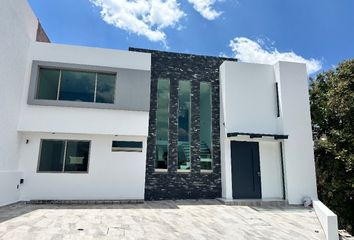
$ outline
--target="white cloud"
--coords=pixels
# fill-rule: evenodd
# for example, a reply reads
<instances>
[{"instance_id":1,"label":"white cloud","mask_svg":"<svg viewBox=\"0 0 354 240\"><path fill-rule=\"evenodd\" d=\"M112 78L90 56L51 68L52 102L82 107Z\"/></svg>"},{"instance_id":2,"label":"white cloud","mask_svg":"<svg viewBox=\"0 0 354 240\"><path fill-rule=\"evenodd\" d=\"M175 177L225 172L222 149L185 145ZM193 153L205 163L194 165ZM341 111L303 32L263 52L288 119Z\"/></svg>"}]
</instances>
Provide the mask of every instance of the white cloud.
<instances>
[{"instance_id":1,"label":"white cloud","mask_svg":"<svg viewBox=\"0 0 354 240\"><path fill-rule=\"evenodd\" d=\"M101 9L101 18L107 23L127 31L130 32L147 37L150 41L160 41L165 42L166 39L166 35L163 29L169 27L174 27L185 14L180 8L176 0L90 0L93 4Z\"/></svg>"},{"instance_id":2,"label":"white cloud","mask_svg":"<svg viewBox=\"0 0 354 240\"><path fill-rule=\"evenodd\" d=\"M235 57L244 62L261 63L272 64L280 60L293 62L297 62L306 63L307 67L307 70L310 75L318 71L322 68L322 61L318 60L312 58L306 59L298 55L293 52L279 52L275 47L267 48L264 47L265 44L263 40L254 41L250 39L243 37L236 37L235 39L231 40L229 45L234 54Z\"/></svg>"},{"instance_id":3,"label":"white cloud","mask_svg":"<svg viewBox=\"0 0 354 240\"><path fill-rule=\"evenodd\" d=\"M209 20L213 20L220 16L222 13L223 12L219 12L214 9L213 8L214 3L215 5L216 0L188 0L188 2L192 4L195 10L199 12L203 17Z\"/></svg>"}]
</instances>

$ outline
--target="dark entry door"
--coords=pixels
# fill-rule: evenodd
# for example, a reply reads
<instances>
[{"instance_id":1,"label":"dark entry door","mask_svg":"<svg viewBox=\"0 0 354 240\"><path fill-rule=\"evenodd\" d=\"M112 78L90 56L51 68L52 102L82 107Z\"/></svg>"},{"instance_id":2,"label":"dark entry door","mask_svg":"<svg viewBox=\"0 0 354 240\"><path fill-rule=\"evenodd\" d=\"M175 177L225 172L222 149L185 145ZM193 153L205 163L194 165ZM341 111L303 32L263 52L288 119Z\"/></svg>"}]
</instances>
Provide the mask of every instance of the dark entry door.
<instances>
[{"instance_id":1,"label":"dark entry door","mask_svg":"<svg viewBox=\"0 0 354 240\"><path fill-rule=\"evenodd\" d=\"M232 175L233 197L235 199L260 199L261 197L260 165L259 154L259 148L258 143L254 142L244 142L232 141L231 144Z\"/></svg>"}]
</instances>

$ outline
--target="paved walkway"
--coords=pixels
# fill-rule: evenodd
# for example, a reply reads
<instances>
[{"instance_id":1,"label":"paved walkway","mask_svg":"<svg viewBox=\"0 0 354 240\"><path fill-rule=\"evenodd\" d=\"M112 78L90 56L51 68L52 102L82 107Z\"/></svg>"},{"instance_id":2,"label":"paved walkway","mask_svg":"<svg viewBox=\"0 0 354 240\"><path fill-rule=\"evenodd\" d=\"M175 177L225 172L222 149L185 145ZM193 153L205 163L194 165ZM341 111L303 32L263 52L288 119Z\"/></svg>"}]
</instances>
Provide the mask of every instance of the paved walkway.
<instances>
[{"instance_id":1,"label":"paved walkway","mask_svg":"<svg viewBox=\"0 0 354 240\"><path fill-rule=\"evenodd\" d=\"M147 202L143 204L101 205L35 205L22 203L0 208L0 239L22 240L41 239L86 239L150 239L155 240L164 239L168 240L179 239L185 240L214 239L228 239L232 240L245 239L285 239L289 240L294 239L325 239L323 231L313 210L299 207L259 207L229 206L221 205L217 200L202 200L200 201L169 201Z\"/></svg>"}]
</instances>

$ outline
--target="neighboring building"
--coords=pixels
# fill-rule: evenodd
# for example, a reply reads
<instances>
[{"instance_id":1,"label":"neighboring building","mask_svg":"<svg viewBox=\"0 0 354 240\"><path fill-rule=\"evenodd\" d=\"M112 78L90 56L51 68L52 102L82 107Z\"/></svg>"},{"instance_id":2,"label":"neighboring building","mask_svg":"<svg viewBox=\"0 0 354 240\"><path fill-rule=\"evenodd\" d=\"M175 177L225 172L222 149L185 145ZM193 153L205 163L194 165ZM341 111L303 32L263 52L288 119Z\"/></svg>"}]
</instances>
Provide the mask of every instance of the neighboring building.
<instances>
[{"instance_id":1,"label":"neighboring building","mask_svg":"<svg viewBox=\"0 0 354 240\"><path fill-rule=\"evenodd\" d=\"M193 55L132 48L127 51L52 44L26 2L19 0L5 0L0 8L0 74L0 206L19 201L40 200L145 200L203 198L284 200L292 204L301 204L304 197L317 198L306 66L299 63L279 62L274 65L240 63L235 59Z\"/></svg>"}]
</instances>

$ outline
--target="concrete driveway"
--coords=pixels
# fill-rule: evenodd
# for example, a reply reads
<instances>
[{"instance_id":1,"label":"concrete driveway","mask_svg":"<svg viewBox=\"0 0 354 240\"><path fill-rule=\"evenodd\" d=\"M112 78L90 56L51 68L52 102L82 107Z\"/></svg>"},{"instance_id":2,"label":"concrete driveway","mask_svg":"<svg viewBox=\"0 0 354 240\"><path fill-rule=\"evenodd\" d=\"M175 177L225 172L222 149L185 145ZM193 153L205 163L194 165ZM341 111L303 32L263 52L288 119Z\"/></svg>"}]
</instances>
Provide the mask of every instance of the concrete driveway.
<instances>
[{"instance_id":1,"label":"concrete driveway","mask_svg":"<svg viewBox=\"0 0 354 240\"><path fill-rule=\"evenodd\" d=\"M84 205L37 205L21 203L0 208L0 239L22 240L43 239L148 239L154 240L165 239L185 239L189 240L200 239L263 239L325 239L323 231L314 211L300 207L261 207L229 206L223 205L215 200L189 200L185 201L166 201L146 202L142 204Z\"/></svg>"}]
</instances>

